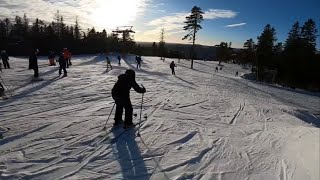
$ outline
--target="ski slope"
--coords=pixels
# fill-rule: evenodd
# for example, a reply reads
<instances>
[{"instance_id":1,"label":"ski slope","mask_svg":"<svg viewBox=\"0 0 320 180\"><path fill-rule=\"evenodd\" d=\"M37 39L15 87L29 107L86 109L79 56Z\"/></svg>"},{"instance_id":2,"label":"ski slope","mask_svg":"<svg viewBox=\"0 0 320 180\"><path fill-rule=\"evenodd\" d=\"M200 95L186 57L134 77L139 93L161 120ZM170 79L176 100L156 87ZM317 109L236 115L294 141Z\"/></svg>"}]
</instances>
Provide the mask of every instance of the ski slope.
<instances>
[{"instance_id":1,"label":"ski slope","mask_svg":"<svg viewBox=\"0 0 320 180\"><path fill-rule=\"evenodd\" d=\"M128 131L114 140L121 130L111 132L114 112L108 122L106 131L101 131L113 105L111 90L119 75L129 68L135 69L134 56L127 56L119 67L115 56L109 56L113 65L113 71L105 71L106 63L104 55L85 55L72 57L73 65L68 69L68 77L57 79L58 67L49 67L44 57L39 62L40 67L39 72L44 81L30 83L34 71L28 70L28 58L10 58L11 65L14 69L4 71L1 75L13 96L6 100L0 101L0 126L11 128L0 142L0 179L138 179L170 179L181 180L185 179L250 180L302 180L319 180L319 156L320 98L319 94L261 84L234 76L237 70L240 76L250 71L233 64L225 64L222 70L215 73L216 62L195 61L194 70L189 69L191 63L185 60L167 59L163 62L157 57L143 57L142 70L136 70L138 84L143 84L147 90L144 96L143 113L148 116L141 128L141 137L135 137L135 131ZM138 123L142 96L132 90L131 97L134 111L139 116L133 121ZM176 76L172 76L168 65L174 60L177 64Z\"/></svg>"}]
</instances>

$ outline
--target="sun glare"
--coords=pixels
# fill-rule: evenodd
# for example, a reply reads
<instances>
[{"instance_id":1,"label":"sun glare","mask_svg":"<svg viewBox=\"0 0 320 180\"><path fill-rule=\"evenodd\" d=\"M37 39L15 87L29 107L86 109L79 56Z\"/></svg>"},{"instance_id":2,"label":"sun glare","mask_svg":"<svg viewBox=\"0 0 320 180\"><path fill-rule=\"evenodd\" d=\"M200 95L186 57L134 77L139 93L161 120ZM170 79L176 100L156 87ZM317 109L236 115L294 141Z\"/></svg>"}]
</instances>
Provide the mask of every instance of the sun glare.
<instances>
[{"instance_id":1,"label":"sun glare","mask_svg":"<svg viewBox=\"0 0 320 180\"><path fill-rule=\"evenodd\" d=\"M140 0L97 0L96 3L96 9L93 10L92 15L92 21L94 22L95 26L102 28L114 28L118 26L122 26L127 25L135 19L137 15L139 7L141 6L142 1Z\"/></svg>"}]
</instances>

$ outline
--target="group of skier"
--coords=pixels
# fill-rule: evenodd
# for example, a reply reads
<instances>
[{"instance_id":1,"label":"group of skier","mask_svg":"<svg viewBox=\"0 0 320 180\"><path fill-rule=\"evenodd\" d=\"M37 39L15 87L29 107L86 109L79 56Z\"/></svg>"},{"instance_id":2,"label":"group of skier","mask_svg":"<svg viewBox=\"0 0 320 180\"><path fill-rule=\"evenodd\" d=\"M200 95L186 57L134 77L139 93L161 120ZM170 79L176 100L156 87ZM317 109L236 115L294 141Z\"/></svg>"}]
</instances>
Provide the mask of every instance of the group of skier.
<instances>
[{"instance_id":1,"label":"group of skier","mask_svg":"<svg viewBox=\"0 0 320 180\"><path fill-rule=\"evenodd\" d=\"M135 126L132 121L133 117L133 110L130 98L130 89L133 88L136 92L145 94L146 90L143 86L141 87L138 85L135 79L135 71L132 69L128 69L125 73L118 76L118 79L111 91L112 96L114 100L116 106L116 110L114 118L114 126L116 127L123 124L123 128L131 128ZM67 76L66 68L71 64L71 54L66 48L61 52L57 61L60 67L59 70L59 75L61 75L63 69L64 76ZM35 79L39 78L38 55L39 51L38 49L34 49L29 57L29 69L32 69L34 72L34 77ZM55 66L55 56L54 52L50 52L48 57L50 66ZM141 64L142 60L141 56L136 56L135 58L137 65L137 69L141 68ZM2 59L5 63L5 68L10 68L7 62L8 59L6 54L1 54ZM111 60L106 56L107 64L107 69L112 69ZM173 75L176 75L174 70L176 66L173 60L170 66ZM125 110L125 116L124 120L122 119L123 109ZM122 57L118 56L119 66Z\"/></svg>"},{"instance_id":2,"label":"group of skier","mask_svg":"<svg viewBox=\"0 0 320 180\"><path fill-rule=\"evenodd\" d=\"M66 68L68 68L70 64L71 65L72 65L71 60L71 55L70 51L66 48L64 48L60 54L59 58L56 60L59 64L59 77L62 73L62 69L64 74L63 77L67 76L67 72ZM32 69L34 72L34 80L42 80L38 78L40 77L39 76L38 60L37 56L39 52L39 50L38 49L34 49L31 53L29 57L29 69ZM54 66L56 65L55 60L55 54L52 50L51 52L50 50L48 58L49 60L49 66Z\"/></svg>"},{"instance_id":3,"label":"group of skier","mask_svg":"<svg viewBox=\"0 0 320 180\"><path fill-rule=\"evenodd\" d=\"M135 58L136 64L136 68L138 69L140 68L141 70L141 62L143 61L141 57L142 56L136 56ZM173 62L175 61L172 61L169 67L170 67L172 75L175 75L175 68L177 67L175 63ZM108 71L110 67L111 70L112 68L111 62L108 56L106 56L107 65L107 69ZM121 65L121 56L119 55L117 56L118 62L118 64Z\"/></svg>"}]
</instances>

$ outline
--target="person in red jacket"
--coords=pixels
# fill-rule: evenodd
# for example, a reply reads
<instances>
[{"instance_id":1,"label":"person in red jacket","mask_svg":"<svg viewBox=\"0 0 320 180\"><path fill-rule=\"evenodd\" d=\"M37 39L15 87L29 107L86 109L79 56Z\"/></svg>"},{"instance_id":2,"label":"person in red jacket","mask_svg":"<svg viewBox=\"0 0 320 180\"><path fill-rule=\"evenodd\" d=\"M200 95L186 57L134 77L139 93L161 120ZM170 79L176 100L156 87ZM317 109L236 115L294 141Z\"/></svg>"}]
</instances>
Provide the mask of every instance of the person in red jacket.
<instances>
[{"instance_id":1,"label":"person in red jacket","mask_svg":"<svg viewBox=\"0 0 320 180\"><path fill-rule=\"evenodd\" d=\"M70 51L66 48L63 49L64 58L66 61L67 68L70 66L68 65L72 65L71 60L71 55Z\"/></svg>"}]
</instances>

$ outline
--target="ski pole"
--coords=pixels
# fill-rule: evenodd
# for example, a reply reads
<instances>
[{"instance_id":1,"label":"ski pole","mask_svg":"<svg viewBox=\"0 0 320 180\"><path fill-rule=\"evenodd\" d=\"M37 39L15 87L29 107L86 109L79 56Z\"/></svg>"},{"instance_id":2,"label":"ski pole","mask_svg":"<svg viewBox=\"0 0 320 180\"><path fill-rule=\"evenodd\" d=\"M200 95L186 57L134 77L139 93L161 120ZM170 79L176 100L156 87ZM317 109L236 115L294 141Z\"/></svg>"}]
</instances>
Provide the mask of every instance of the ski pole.
<instances>
[{"instance_id":1,"label":"ski pole","mask_svg":"<svg viewBox=\"0 0 320 180\"><path fill-rule=\"evenodd\" d=\"M112 113L115 106L115 103L114 103L110 113L103 128L104 131L106 128L107 123Z\"/></svg>"},{"instance_id":2,"label":"ski pole","mask_svg":"<svg viewBox=\"0 0 320 180\"><path fill-rule=\"evenodd\" d=\"M140 115L139 126L137 136L140 137L140 132L141 124L141 120L142 108L143 104L144 92L142 95L142 98L140 110ZM142 86L144 89L143 85Z\"/></svg>"}]
</instances>

